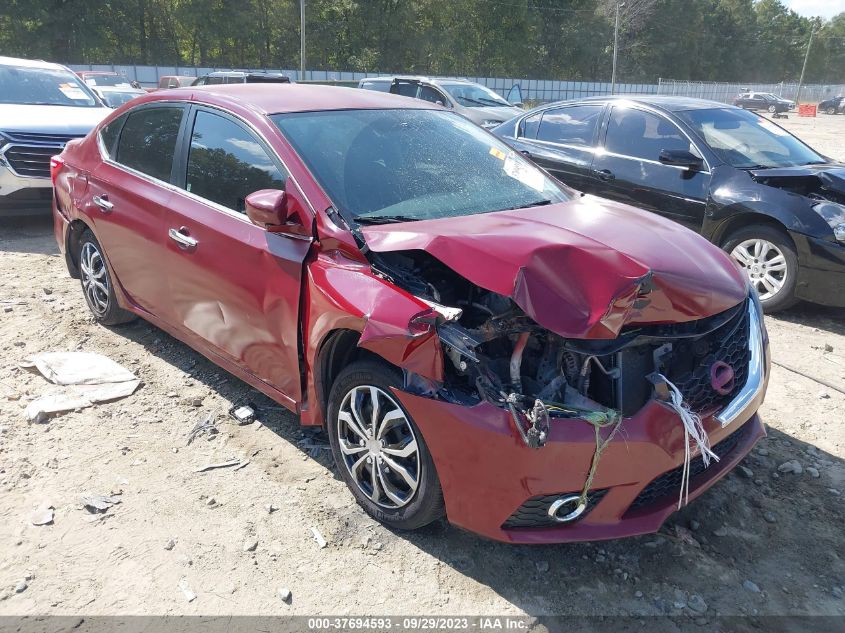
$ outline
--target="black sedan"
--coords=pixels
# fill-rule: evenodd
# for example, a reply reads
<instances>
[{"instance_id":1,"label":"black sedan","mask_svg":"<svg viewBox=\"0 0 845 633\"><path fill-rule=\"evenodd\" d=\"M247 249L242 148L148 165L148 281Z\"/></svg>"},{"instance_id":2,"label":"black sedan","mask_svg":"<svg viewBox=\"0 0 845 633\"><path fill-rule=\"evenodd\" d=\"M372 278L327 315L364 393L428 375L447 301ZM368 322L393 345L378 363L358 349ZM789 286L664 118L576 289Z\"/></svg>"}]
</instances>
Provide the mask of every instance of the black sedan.
<instances>
[{"instance_id":1,"label":"black sedan","mask_svg":"<svg viewBox=\"0 0 845 633\"><path fill-rule=\"evenodd\" d=\"M772 121L733 106L687 97L601 97L543 105L497 127L494 132L563 182L584 192L629 203L672 219L701 234L730 253L746 271L768 312L784 309L800 299L831 306L845 306L845 165L824 157Z\"/></svg>"},{"instance_id":2,"label":"black sedan","mask_svg":"<svg viewBox=\"0 0 845 633\"><path fill-rule=\"evenodd\" d=\"M818 111L831 115L845 112L845 96L840 95L820 102L817 107Z\"/></svg>"},{"instance_id":3,"label":"black sedan","mask_svg":"<svg viewBox=\"0 0 845 633\"><path fill-rule=\"evenodd\" d=\"M755 92L749 92L738 95L734 101L734 105L745 109L756 110L764 110L770 113L780 113L788 111L795 108L795 102L780 97L771 93Z\"/></svg>"}]
</instances>

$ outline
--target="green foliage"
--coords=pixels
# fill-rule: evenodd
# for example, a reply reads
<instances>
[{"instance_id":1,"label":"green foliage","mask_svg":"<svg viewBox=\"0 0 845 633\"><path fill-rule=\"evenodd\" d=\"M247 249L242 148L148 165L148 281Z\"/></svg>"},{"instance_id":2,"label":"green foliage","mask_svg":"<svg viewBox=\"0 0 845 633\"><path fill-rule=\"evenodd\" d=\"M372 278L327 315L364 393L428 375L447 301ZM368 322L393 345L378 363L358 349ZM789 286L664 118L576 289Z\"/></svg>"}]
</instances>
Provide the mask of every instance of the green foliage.
<instances>
[{"instance_id":1,"label":"green foliage","mask_svg":"<svg viewBox=\"0 0 845 633\"><path fill-rule=\"evenodd\" d=\"M596 80L609 79L616 0L306 0L307 67L317 69ZM299 66L299 0L0 0L0 54L78 63L290 68ZM805 81L845 83L845 13L825 22L798 16L777 0L628 0L620 12L619 81L652 83L660 76L680 79L761 82L794 81L799 77L811 30L816 30Z\"/></svg>"}]
</instances>

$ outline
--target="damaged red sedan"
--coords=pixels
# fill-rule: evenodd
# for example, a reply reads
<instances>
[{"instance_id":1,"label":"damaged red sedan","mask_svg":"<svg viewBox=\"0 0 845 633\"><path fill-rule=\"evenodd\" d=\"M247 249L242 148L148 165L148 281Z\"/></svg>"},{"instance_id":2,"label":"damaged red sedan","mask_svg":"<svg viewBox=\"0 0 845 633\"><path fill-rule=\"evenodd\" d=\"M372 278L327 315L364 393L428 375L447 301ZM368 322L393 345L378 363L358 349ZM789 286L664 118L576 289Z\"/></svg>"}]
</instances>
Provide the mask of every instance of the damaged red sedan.
<instances>
[{"instance_id":1,"label":"damaged red sedan","mask_svg":"<svg viewBox=\"0 0 845 633\"><path fill-rule=\"evenodd\" d=\"M303 425L325 426L338 469L361 507L387 525L411 530L440 518L493 539L524 544L615 538L655 531L676 508L699 495L740 461L764 432L758 414L768 377L768 342L758 300L728 256L696 234L644 211L570 191L478 126L435 105L387 94L321 86L247 84L155 92L115 111L84 140L72 141L53 162L55 236L96 320L108 326L142 316L299 415Z\"/></svg>"}]
</instances>

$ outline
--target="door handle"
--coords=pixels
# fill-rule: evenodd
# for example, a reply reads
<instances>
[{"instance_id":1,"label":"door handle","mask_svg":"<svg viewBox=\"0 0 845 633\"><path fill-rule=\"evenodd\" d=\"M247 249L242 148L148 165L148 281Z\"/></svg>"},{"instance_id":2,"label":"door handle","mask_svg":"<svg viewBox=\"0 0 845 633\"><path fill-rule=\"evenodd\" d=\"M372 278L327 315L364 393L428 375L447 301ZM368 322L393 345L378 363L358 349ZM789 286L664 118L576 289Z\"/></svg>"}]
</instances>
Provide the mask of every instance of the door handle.
<instances>
[{"instance_id":1,"label":"door handle","mask_svg":"<svg viewBox=\"0 0 845 633\"><path fill-rule=\"evenodd\" d=\"M192 248L197 247L198 241L185 234L188 228L182 227L178 229L170 228L168 232L169 237L177 243L182 248Z\"/></svg>"},{"instance_id":2,"label":"door handle","mask_svg":"<svg viewBox=\"0 0 845 633\"><path fill-rule=\"evenodd\" d=\"M104 194L103 196L93 196L93 200L94 204L98 206L103 213L108 213L112 211L114 206L111 202L108 201L107 197L108 196Z\"/></svg>"},{"instance_id":3,"label":"door handle","mask_svg":"<svg viewBox=\"0 0 845 633\"><path fill-rule=\"evenodd\" d=\"M607 169L603 169L601 170L597 170L595 173L598 178L604 181L611 181L615 179L615 174L611 171Z\"/></svg>"}]
</instances>

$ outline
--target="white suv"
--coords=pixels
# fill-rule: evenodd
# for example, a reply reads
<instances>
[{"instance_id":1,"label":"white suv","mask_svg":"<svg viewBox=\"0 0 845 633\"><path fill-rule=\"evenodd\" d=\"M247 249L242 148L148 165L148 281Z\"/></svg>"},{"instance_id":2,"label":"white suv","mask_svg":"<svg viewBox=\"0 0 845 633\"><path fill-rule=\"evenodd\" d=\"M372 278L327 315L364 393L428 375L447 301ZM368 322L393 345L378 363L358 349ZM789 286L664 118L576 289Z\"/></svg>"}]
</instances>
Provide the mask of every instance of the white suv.
<instances>
[{"instance_id":1,"label":"white suv","mask_svg":"<svg viewBox=\"0 0 845 633\"><path fill-rule=\"evenodd\" d=\"M50 157L61 152L67 142L84 136L111 111L72 71L61 65L40 61L0 57L0 216L49 210L51 198Z\"/></svg>"},{"instance_id":2,"label":"white suv","mask_svg":"<svg viewBox=\"0 0 845 633\"><path fill-rule=\"evenodd\" d=\"M521 98L518 85L513 86L509 95L511 102L507 101L492 90L480 84L460 79L436 79L425 77L407 76L366 78L359 81L358 88L387 92L424 100L449 108L484 128L490 129L522 113Z\"/></svg>"}]
</instances>

